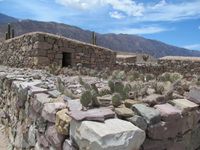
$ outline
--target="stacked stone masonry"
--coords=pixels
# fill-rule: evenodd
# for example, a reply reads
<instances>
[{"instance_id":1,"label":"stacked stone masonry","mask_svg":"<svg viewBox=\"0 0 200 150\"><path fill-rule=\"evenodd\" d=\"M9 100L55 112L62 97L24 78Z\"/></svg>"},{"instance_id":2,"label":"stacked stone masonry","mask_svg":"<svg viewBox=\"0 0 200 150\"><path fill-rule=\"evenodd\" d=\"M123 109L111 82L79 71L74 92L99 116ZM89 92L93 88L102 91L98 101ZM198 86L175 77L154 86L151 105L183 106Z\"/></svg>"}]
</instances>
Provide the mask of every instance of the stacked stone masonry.
<instances>
[{"instance_id":1,"label":"stacked stone masonry","mask_svg":"<svg viewBox=\"0 0 200 150\"><path fill-rule=\"evenodd\" d=\"M43 68L47 66L63 67L63 57L64 53L70 54L68 62L70 66L75 66L80 63L86 67L98 69L108 67L114 67L116 58L116 53L108 49L101 47L81 42L75 40L69 39L51 34L37 32L27 34L8 40L0 44L0 64L15 67Z\"/></svg>"},{"instance_id":2,"label":"stacked stone masonry","mask_svg":"<svg viewBox=\"0 0 200 150\"><path fill-rule=\"evenodd\" d=\"M48 150L46 149L59 150L75 150L79 148L81 150L119 150L123 149L128 150L198 150L200 147L200 107L199 109L200 100L198 94L200 94L200 90L196 89L193 93L189 93L186 99L174 99L162 104L157 104L151 107L146 103L136 103L131 105L130 109L126 108L116 108L115 112L119 117L115 116L112 108L102 108L103 115L108 117L104 122L84 120L83 114L87 115L90 114L93 119L97 116L99 109L89 110L82 113L79 100L67 97L59 92L58 87L57 77L46 72L46 71L26 69L19 69L4 67L0 67L0 121L5 127L10 143L10 147L15 150L23 149ZM123 117L129 118L124 121ZM79 117L79 121L76 120L77 117Z\"/></svg>"}]
</instances>

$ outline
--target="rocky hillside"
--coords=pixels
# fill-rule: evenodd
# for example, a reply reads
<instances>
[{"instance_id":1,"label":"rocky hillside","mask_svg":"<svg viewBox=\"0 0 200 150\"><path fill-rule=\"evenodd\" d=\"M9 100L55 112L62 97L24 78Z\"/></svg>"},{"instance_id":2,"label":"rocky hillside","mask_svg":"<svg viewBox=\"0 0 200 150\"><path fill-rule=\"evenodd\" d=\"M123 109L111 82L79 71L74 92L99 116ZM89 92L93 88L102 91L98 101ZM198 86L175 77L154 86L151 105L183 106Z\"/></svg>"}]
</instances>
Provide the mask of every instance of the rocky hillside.
<instances>
[{"instance_id":1,"label":"rocky hillside","mask_svg":"<svg viewBox=\"0 0 200 150\"><path fill-rule=\"evenodd\" d=\"M111 49L117 51L127 52L131 52L146 53L150 54L156 57L160 57L169 55L176 56L200 56L200 52L198 51L194 51L169 45L158 41L147 39L144 38L136 35L118 34L97 34L97 44ZM69 25L52 22L43 22L30 20L26 20L18 21L17 19L1 14L0 17L0 36L1 40L3 40L5 36L6 28L6 23L11 22L15 29L16 33L16 35L20 35L29 32L36 31L40 31L61 35L70 38L71 38L90 43L91 41L92 32L87 30L84 30L80 28L73 26L69 26Z\"/></svg>"}]
</instances>

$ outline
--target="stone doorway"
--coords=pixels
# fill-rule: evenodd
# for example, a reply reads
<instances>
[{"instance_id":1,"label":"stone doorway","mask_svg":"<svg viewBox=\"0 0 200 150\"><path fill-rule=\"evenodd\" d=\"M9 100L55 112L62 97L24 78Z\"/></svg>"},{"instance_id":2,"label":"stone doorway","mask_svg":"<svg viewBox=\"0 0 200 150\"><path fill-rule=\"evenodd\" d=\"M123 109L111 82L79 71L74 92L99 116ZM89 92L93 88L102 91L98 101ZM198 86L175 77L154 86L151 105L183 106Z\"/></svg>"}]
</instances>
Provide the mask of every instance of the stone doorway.
<instances>
[{"instance_id":1,"label":"stone doorway","mask_svg":"<svg viewBox=\"0 0 200 150\"><path fill-rule=\"evenodd\" d=\"M72 54L67 52L63 52L62 65L62 67L68 67L72 65L72 61L71 63L72 59L71 56Z\"/></svg>"}]
</instances>

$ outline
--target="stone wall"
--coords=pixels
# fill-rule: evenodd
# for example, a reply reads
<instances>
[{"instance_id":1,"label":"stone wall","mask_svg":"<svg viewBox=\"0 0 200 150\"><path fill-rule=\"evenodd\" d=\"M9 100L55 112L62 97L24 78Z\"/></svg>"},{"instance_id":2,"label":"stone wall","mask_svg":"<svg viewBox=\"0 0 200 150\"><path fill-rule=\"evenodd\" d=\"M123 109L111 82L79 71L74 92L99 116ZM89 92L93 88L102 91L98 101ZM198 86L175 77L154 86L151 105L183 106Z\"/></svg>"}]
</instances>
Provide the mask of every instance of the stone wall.
<instances>
[{"instance_id":1,"label":"stone wall","mask_svg":"<svg viewBox=\"0 0 200 150\"><path fill-rule=\"evenodd\" d=\"M183 98L179 99L168 100L165 102L159 100L162 97L152 100L157 101L157 105L151 105L147 102L137 102L133 100L128 100L124 102L127 107L119 107L114 109L113 107L91 109L87 111L82 111L79 99L68 97L62 94L59 90L65 91L66 86L63 81L67 82L68 87L72 87L74 91L82 89L81 85L77 82L74 86L69 83L69 77L62 78L54 76L44 71L39 70L7 68L8 67L0 67L0 124L3 124L10 142L10 147L15 150L26 149L45 150L49 149L56 150L76 150L78 146L82 150L88 149L89 150L122 150L186 150L198 150L200 147L200 109L199 107L200 101L199 97L200 89L195 89L187 95L188 99ZM104 97L104 100L109 101L109 98Z\"/></svg>"},{"instance_id":2,"label":"stone wall","mask_svg":"<svg viewBox=\"0 0 200 150\"><path fill-rule=\"evenodd\" d=\"M193 75L195 74L200 75L200 62L189 61L179 60L158 60L158 62L154 64L142 64L124 63L118 63L114 68L114 69L125 70L127 71L132 70L137 71L142 74L149 73L156 75L156 76L166 72L177 72L183 75Z\"/></svg>"},{"instance_id":3,"label":"stone wall","mask_svg":"<svg viewBox=\"0 0 200 150\"><path fill-rule=\"evenodd\" d=\"M75 40L69 39L63 37L45 33L35 32L36 33L31 33L20 36L6 41L0 44L0 64L17 67L22 67L41 68L47 66L62 67L62 61L64 52L70 53L71 57L71 66L75 66L79 63L86 67L100 69L106 67L111 67L115 65L116 57L116 53L108 49L101 47L81 42Z\"/></svg>"}]
</instances>

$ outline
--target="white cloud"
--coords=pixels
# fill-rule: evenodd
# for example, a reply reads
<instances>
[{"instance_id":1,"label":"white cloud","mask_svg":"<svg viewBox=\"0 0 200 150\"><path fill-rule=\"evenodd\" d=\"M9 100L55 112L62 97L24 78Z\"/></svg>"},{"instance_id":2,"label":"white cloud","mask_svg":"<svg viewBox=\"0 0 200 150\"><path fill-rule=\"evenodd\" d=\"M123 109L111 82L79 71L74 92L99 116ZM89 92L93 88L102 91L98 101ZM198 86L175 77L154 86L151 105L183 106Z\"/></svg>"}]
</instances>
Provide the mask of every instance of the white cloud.
<instances>
[{"instance_id":1,"label":"white cloud","mask_svg":"<svg viewBox=\"0 0 200 150\"><path fill-rule=\"evenodd\" d=\"M120 19L124 18L125 16L123 14L116 11L112 12L109 13L109 14L111 18Z\"/></svg>"},{"instance_id":2,"label":"white cloud","mask_svg":"<svg viewBox=\"0 0 200 150\"><path fill-rule=\"evenodd\" d=\"M193 45L189 45L183 46L184 48L194 50L200 50L200 44L191 44Z\"/></svg>"},{"instance_id":3,"label":"white cloud","mask_svg":"<svg viewBox=\"0 0 200 150\"><path fill-rule=\"evenodd\" d=\"M137 34L141 35L144 34L142 35L147 34L159 33L162 32L170 30L165 28L159 27L155 27L151 26L153 27L149 27L135 28L126 28L122 29L112 30L110 32L118 34L122 33L125 34Z\"/></svg>"},{"instance_id":4,"label":"white cloud","mask_svg":"<svg viewBox=\"0 0 200 150\"><path fill-rule=\"evenodd\" d=\"M156 21L175 21L192 18L200 17L200 13L199 8L200 4L200 0L194 0L185 2L173 3L169 3L165 0L160 0L160 2L156 3L139 3L134 0L54 0L58 3L67 7L71 7L82 10L95 10L97 7L101 7L107 9L109 5L111 8L107 14L111 16L109 17L113 17L113 12L115 12L114 16L118 16L113 18L119 19L119 15L115 15L121 13L130 19L132 19L132 17L135 22Z\"/></svg>"},{"instance_id":5,"label":"white cloud","mask_svg":"<svg viewBox=\"0 0 200 150\"><path fill-rule=\"evenodd\" d=\"M104 3L106 3L112 6L114 10L119 11L121 11L125 13L129 16L142 16L144 11L144 7L142 3L136 3L135 1L131 0L104 0Z\"/></svg>"}]
</instances>

